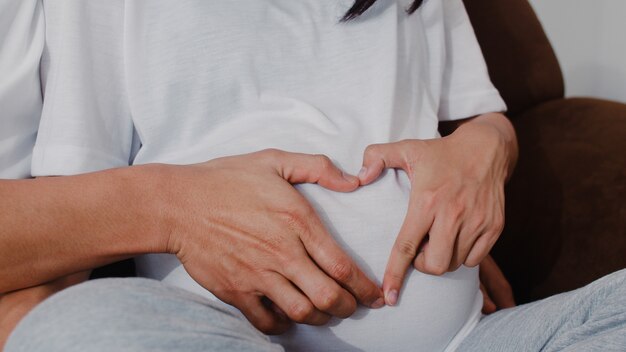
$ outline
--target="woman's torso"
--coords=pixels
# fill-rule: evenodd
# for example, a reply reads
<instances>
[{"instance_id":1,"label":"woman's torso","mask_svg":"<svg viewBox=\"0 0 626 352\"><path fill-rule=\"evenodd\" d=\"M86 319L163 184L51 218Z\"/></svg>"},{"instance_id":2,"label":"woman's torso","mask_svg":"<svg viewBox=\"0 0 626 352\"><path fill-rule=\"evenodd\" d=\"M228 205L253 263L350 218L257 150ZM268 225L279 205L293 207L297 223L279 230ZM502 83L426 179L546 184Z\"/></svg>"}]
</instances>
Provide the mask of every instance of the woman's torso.
<instances>
[{"instance_id":1,"label":"woman's torso","mask_svg":"<svg viewBox=\"0 0 626 352\"><path fill-rule=\"evenodd\" d=\"M427 0L417 14L406 16L409 0L379 0L370 11L354 21L343 23L338 21L352 4L353 0L231 0L227 1L185 0L127 1L124 6L123 53L128 105L141 147L134 157L134 164L158 162L180 164L195 163L218 157L246 153L268 148L327 155L347 172L357 173L366 145L410 138L438 138L438 110L445 55L443 48L444 34L440 0ZM374 310L361 308L349 319L334 321L326 327L299 326L274 339L290 350L346 351L351 350L444 350L455 337L462 336L478 318L482 301L479 293L476 269L462 268L456 272L434 277L411 270L398 306ZM315 185L297 186L319 213L329 231L366 273L380 282L395 238L405 215L409 190L408 179L403 172L390 170L375 183L351 193L334 193ZM174 256L150 255L137 259L140 275L156 278L208 296L184 271Z\"/></svg>"}]
</instances>

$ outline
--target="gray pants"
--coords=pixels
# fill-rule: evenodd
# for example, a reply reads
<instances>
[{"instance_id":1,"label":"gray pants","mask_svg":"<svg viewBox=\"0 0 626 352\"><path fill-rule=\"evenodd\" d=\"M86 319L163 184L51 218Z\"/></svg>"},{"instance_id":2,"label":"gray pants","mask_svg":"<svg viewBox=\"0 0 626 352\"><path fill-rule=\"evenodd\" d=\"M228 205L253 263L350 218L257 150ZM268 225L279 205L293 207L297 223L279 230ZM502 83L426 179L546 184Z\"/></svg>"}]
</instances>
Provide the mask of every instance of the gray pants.
<instances>
[{"instance_id":1,"label":"gray pants","mask_svg":"<svg viewBox=\"0 0 626 352\"><path fill-rule=\"evenodd\" d=\"M52 297L33 310L18 326L8 341L5 352L30 351L232 351L283 351L280 346L270 343L268 338L253 328L247 321L201 297L156 281L144 279L107 279L93 281L68 289ZM583 288L540 301L501 311L484 317L460 347L458 351L626 351L626 269L605 277ZM418 343L406 349L414 351L420 347Z\"/></svg>"}]
</instances>

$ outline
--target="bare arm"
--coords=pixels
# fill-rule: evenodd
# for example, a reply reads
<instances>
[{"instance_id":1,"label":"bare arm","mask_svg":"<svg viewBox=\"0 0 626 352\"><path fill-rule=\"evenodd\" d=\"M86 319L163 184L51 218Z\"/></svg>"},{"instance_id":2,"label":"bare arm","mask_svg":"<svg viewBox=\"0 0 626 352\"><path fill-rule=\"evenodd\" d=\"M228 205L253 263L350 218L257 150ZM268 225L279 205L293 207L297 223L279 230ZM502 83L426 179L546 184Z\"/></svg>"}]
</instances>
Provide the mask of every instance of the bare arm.
<instances>
[{"instance_id":1,"label":"bare arm","mask_svg":"<svg viewBox=\"0 0 626 352\"><path fill-rule=\"evenodd\" d=\"M8 292L43 284L62 276L84 271L110 262L144 253L174 253L195 280L222 300L239 308L256 327L267 333L278 333L287 329L291 321L317 325L325 323L333 316L344 318L355 312L357 302L377 309L384 304L380 288L363 273L327 232L313 208L291 184L298 183L316 183L330 190L348 192L359 186L359 180L338 170L327 157L269 150L255 153L217 159L204 163L184 166L150 165L118 169L79 176L0 182L0 292ZM267 307L262 297L270 299L275 308Z\"/></svg>"},{"instance_id":2,"label":"bare arm","mask_svg":"<svg viewBox=\"0 0 626 352\"><path fill-rule=\"evenodd\" d=\"M0 292L12 291L44 283L66 275L90 269L139 254L165 251L167 239L163 235L163 224L159 223L158 210L161 205L151 190L158 189L158 166L141 166L68 177L44 178L33 180L0 180L0 283Z\"/></svg>"},{"instance_id":3,"label":"bare arm","mask_svg":"<svg viewBox=\"0 0 626 352\"><path fill-rule=\"evenodd\" d=\"M120 247L105 247L108 241L98 239L103 236L110 236L110 220L130 223L114 211L129 193L125 190L124 182L137 177L141 169L125 170L129 179L120 179L123 169L77 177L59 178L39 178L35 180L11 181L6 180L0 181L1 210L0 219L0 241L2 292L7 292L0 296L0 351L12 331L26 314L45 299L66 288L89 279L90 270L75 272L80 268L96 266L115 260L103 257L101 261L90 255L100 253L119 253ZM117 231L129 231L139 234L138 230L128 228ZM130 212L140 210L124 207ZM102 208L99 212L95 212L96 207ZM55 276L63 272L61 278ZM73 274L65 275L69 270Z\"/></svg>"}]
</instances>

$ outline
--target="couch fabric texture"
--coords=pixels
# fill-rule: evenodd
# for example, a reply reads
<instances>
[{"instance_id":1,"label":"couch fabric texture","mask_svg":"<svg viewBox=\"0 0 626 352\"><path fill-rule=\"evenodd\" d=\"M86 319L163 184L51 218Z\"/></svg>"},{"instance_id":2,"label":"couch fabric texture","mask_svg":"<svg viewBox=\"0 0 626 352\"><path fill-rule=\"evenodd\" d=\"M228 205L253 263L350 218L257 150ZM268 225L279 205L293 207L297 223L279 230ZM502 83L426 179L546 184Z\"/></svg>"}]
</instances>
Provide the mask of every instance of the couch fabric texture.
<instances>
[{"instance_id":1,"label":"couch fabric texture","mask_svg":"<svg viewBox=\"0 0 626 352\"><path fill-rule=\"evenodd\" d=\"M520 148L520 158L514 175L507 186L506 227L492 253L512 285L519 304L580 287L606 274L626 267L626 105L597 99L575 98L564 98L564 87L562 74L554 52L528 0L466 0L465 3L483 51L493 81L509 106L508 114L517 131Z\"/></svg>"}]
</instances>

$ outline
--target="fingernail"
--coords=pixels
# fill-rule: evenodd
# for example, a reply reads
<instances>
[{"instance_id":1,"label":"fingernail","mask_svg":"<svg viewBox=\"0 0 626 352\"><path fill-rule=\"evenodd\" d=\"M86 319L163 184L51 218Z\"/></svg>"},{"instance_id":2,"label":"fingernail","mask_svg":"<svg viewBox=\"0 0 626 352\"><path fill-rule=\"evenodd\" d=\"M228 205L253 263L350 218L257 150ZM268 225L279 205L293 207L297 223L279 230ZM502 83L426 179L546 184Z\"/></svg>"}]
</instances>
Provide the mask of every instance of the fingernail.
<instances>
[{"instance_id":1,"label":"fingernail","mask_svg":"<svg viewBox=\"0 0 626 352\"><path fill-rule=\"evenodd\" d=\"M387 302L388 305L392 306L396 305L398 298L398 291L396 290L391 290L386 293L385 298Z\"/></svg>"},{"instance_id":2,"label":"fingernail","mask_svg":"<svg viewBox=\"0 0 626 352\"><path fill-rule=\"evenodd\" d=\"M364 179L367 173L368 169L366 167L362 167L358 174L359 179Z\"/></svg>"},{"instance_id":3,"label":"fingernail","mask_svg":"<svg viewBox=\"0 0 626 352\"><path fill-rule=\"evenodd\" d=\"M376 309L382 308L385 304L385 301L383 297L381 297L379 298L371 304L371 308Z\"/></svg>"}]
</instances>

